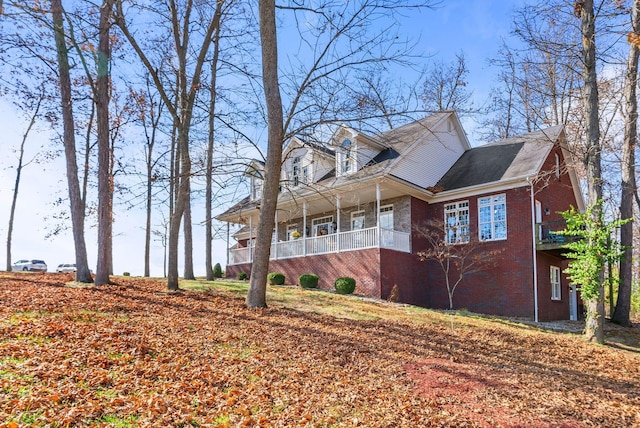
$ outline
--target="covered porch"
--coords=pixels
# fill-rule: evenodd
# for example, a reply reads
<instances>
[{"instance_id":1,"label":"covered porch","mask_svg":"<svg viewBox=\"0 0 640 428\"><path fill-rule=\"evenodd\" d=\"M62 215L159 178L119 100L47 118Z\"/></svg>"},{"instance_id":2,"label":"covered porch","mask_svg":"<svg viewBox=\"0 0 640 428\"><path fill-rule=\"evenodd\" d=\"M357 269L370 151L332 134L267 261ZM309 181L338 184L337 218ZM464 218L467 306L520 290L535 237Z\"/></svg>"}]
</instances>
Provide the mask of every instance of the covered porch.
<instances>
[{"instance_id":1,"label":"covered porch","mask_svg":"<svg viewBox=\"0 0 640 428\"><path fill-rule=\"evenodd\" d=\"M302 237L286 241L272 243L270 260L275 260L310 256L322 254L350 251L372 248L385 248L408 253L411 252L410 243L410 233L377 227L333 233L324 236ZM253 244L249 246L230 250L229 261L230 265L249 263L253 261Z\"/></svg>"},{"instance_id":2,"label":"covered porch","mask_svg":"<svg viewBox=\"0 0 640 428\"><path fill-rule=\"evenodd\" d=\"M315 192L302 197L290 198L285 194L279 202L277 209L270 253L270 260L278 260L378 248L389 249L411 254L411 196L403 192L391 183L364 186L359 182L347 189L328 189L322 194ZM233 236L238 242L228 253L228 265L252 263L259 212L259 203L255 208L244 210L241 223L244 227Z\"/></svg>"}]
</instances>

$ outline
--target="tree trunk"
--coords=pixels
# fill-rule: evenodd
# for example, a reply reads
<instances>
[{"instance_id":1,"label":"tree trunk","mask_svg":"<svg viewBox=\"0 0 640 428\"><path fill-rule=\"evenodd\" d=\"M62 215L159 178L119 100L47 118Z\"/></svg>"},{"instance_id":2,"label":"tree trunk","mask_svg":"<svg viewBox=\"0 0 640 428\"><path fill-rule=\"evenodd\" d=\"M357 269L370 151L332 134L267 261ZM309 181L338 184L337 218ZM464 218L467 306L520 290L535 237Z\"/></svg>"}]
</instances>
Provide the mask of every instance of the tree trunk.
<instances>
[{"instance_id":1,"label":"tree trunk","mask_svg":"<svg viewBox=\"0 0 640 428\"><path fill-rule=\"evenodd\" d=\"M153 152L153 137L147 148L146 160L147 164L146 197L146 211L145 234L144 272L144 277L150 277L150 252L151 230L151 215L152 211L151 207L153 187L152 188L153 170L152 160Z\"/></svg>"},{"instance_id":2,"label":"tree trunk","mask_svg":"<svg viewBox=\"0 0 640 428\"><path fill-rule=\"evenodd\" d=\"M111 0L104 0L100 12L97 74L96 85L97 139L98 147L98 239L97 266L95 278L95 285L110 284L109 274L111 266L110 247L112 223L111 147L109 135L109 76L110 46L109 33L112 4Z\"/></svg>"},{"instance_id":3,"label":"tree trunk","mask_svg":"<svg viewBox=\"0 0 640 428\"><path fill-rule=\"evenodd\" d=\"M212 242L213 238L212 227L212 219L213 215L212 211L213 183L213 163L215 135L215 110L217 93L216 91L217 67L219 52L220 29L218 25L214 40L214 49L211 64L210 96L209 107L209 130L206 160L205 219L206 238L205 259L206 279L210 281L214 280L213 272L212 249Z\"/></svg>"},{"instance_id":4,"label":"tree trunk","mask_svg":"<svg viewBox=\"0 0 640 428\"><path fill-rule=\"evenodd\" d=\"M588 201L595 206L602 198L601 159L601 151L599 121L599 101L597 83L596 64L595 19L593 4L593 0L586 0L581 3L581 16L583 67L583 77L584 81L583 98L586 120L586 142L587 146L585 163L588 185ZM602 285L604 280L604 273L600 271L600 284L598 296L595 300L586 302L587 308L585 334L587 340L604 344L604 289ZM599 207L593 210L595 224L602 223L602 217Z\"/></svg>"},{"instance_id":5,"label":"tree trunk","mask_svg":"<svg viewBox=\"0 0 640 428\"><path fill-rule=\"evenodd\" d=\"M266 285L269 263L271 240L274 227L279 186L283 138L284 134L282 104L278 79L277 45L275 11L275 0L259 0L259 13L262 55L262 61L263 83L267 110L268 128L268 143L265 167L265 176L256 243L254 250L249 289L246 301L247 307L266 307Z\"/></svg>"},{"instance_id":6,"label":"tree trunk","mask_svg":"<svg viewBox=\"0 0 640 428\"><path fill-rule=\"evenodd\" d=\"M15 211L17 203L17 199L24 159L24 147L29 134L35 123L43 99L43 95L39 99L28 126L23 136L20 147L19 154L18 164L16 168L16 176L15 185L13 191L8 227L7 236L6 259L6 269L9 273L12 269L12 258L11 251L13 227L15 216Z\"/></svg>"},{"instance_id":7,"label":"tree trunk","mask_svg":"<svg viewBox=\"0 0 640 428\"><path fill-rule=\"evenodd\" d=\"M637 102L637 91L638 63L640 55L640 49L635 43L630 43L629 53L626 72L625 85L626 114L624 140L622 156L622 170L620 219L634 219L634 211L633 206L636 188L635 175L635 149L637 141L637 123L638 119ZM620 235L620 243L622 250L619 269L620 275L617 302L611 320L615 323L626 326L631 326L630 318L631 296L633 273L633 222L629 222L621 226ZM640 0L634 0L632 11L632 31L637 34L640 30Z\"/></svg>"},{"instance_id":8,"label":"tree trunk","mask_svg":"<svg viewBox=\"0 0 640 428\"><path fill-rule=\"evenodd\" d=\"M78 178L78 171L76 158L75 137L75 130L71 97L71 80L69 70L68 54L66 45L64 28L63 11L61 0L51 0L51 7L52 11L59 77L58 81L60 89L63 123L63 140L66 162L66 172L68 185L77 270L75 279L80 282L89 283L93 282L88 265L85 239L84 234L84 206L81 196Z\"/></svg>"},{"instance_id":9,"label":"tree trunk","mask_svg":"<svg viewBox=\"0 0 640 428\"><path fill-rule=\"evenodd\" d=\"M183 226L184 230L184 279L191 280L195 280L193 265L193 237L192 220L191 209L190 186L189 186L187 199L186 202L184 214L184 222Z\"/></svg>"}]
</instances>

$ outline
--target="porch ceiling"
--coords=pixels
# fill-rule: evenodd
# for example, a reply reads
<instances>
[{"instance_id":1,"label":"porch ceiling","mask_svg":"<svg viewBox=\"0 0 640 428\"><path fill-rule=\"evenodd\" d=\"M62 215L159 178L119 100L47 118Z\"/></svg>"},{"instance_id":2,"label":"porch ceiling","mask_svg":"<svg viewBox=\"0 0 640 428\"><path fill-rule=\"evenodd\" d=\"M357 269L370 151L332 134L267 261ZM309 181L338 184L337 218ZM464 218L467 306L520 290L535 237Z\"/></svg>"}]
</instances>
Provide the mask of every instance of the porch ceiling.
<instances>
[{"instance_id":1,"label":"porch ceiling","mask_svg":"<svg viewBox=\"0 0 640 428\"><path fill-rule=\"evenodd\" d=\"M307 216L321 213L335 211L336 207L336 197L340 197L340 206L341 210L346 210L376 201L376 190L375 186L361 187L356 187L349 189L343 189L339 192L334 190L330 190L321 194L307 195L303 198L290 199L284 202L280 202L278 206L278 222L285 222L290 219L300 218L303 214L303 204L306 203ZM407 194L391 186L387 186L380 184L380 195L381 201L406 195Z\"/></svg>"}]
</instances>

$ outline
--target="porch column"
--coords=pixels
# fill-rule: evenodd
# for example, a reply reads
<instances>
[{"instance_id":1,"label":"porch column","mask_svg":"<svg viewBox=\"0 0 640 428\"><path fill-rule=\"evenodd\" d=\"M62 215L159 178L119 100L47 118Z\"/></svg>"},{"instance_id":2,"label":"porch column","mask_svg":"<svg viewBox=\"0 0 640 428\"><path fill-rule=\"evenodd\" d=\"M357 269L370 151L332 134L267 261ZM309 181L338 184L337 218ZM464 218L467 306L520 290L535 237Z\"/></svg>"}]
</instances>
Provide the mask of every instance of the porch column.
<instances>
[{"instance_id":1,"label":"porch column","mask_svg":"<svg viewBox=\"0 0 640 428\"><path fill-rule=\"evenodd\" d=\"M378 247L380 247L381 240L380 239L381 234L380 227L380 197L381 199L380 188L379 183L376 183L376 224L377 232L376 230L378 244L377 242Z\"/></svg>"},{"instance_id":2,"label":"porch column","mask_svg":"<svg viewBox=\"0 0 640 428\"><path fill-rule=\"evenodd\" d=\"M274 260L278 260L278 212L276 208L275 217L275 227L274 231L275 233L275 239L273 243L274 247L274 255L273 253Z\"/></svg>"},{"instance_id":3,"label":"porch column","mask_svg":"<svg viewBox=\"0 0 640 428\"><path fill-rule=\"evenodd\" d=\"M250 216L249 219L249 238L248 242L249 250L248 252L249 256L249 262L252 262L253 249L252 244L252 216Z\"/></svg>"},{"instance_id":4,"label":"porch column","mask_svg":"<svg viewBox=\"0 0 640 428\"><path fill-rule=\"evenodd\" d=\"M337 218L336 223L336 228L337 230L335 231L336 235L336 246L337 252L340 252L340 229L341 231L340 224L341 226L340 219L340 208L341 210L340 202L340 198L337 194L336 197L336 214Z\"/></svg>"},{"instance_id":5,"label":"porch column","mask_svg":"<svg viewBox=\"0 0 640 428\"><path fill-rule=\"evenodd\" d=\"M303 256L306 256L306 245L307 231L306 224L307 210L307 206L306 202L303 202Z\"/></svg>"},{"instance_id":6,"label":"porch column","mask_svg":"<svg viewBox=\"0 0 640 428\"><path fill-rule=\"evenodd\" d=\"M227 231L226 248L227 246L226 253L226 266L229 266L230 256L230 224L231 223L227 222Z\"/></svg>"}]
</instances>

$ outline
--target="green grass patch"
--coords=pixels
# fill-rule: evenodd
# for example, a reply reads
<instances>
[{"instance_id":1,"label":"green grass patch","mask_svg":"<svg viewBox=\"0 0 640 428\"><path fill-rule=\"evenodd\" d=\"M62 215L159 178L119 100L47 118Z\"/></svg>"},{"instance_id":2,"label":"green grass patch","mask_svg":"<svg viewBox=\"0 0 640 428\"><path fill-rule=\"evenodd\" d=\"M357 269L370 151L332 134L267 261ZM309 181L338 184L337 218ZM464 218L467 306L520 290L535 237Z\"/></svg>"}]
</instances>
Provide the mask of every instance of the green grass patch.
<instances>
[{"instance_id":1,"label":"green grass patch","mask_svg":"<svg viewBox=\"0 0 640 428\"><path fill-rule=\"evenodd\" d=\"M130 416L124 418L117 415L106 414L108 415L103 415L99 418L91 423L90 425L93 425L93 423L98 423L109 424L110 427L117 428L126 428L138 426L137 422L140 418L136 415Z\"/></svg>"}]
</instances>

